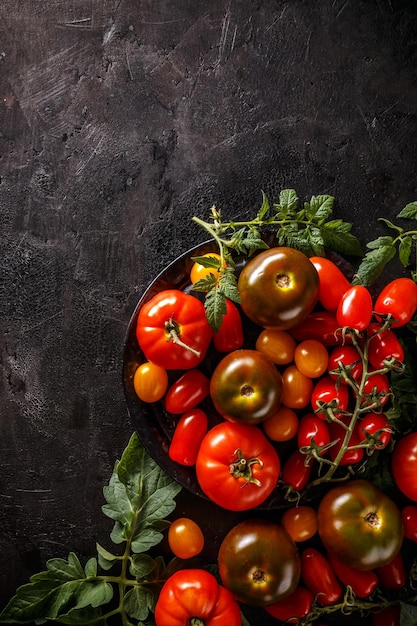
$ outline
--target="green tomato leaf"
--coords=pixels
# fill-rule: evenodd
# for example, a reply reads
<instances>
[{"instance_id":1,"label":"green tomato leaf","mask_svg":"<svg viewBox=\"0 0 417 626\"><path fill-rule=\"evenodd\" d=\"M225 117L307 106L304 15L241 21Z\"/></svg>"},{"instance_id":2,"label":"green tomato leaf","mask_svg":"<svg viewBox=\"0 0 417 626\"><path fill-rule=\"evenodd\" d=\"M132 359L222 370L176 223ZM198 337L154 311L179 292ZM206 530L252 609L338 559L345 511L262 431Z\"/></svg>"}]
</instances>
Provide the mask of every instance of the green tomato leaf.
<instances>
[{"instance_id":1,"label":"green tomato leaf","mask_svg":"<svg viewBox=\"0 0 417 626\"><path fill-rule=\"evenodd\" d=\"M404 267L408 266L412 249L412 239L409 235L400 240L398 252L400 261Z\"/></svg>"},{"instance_id":2,"label":"green tomato leaf","mask_svg":"<svg viewBox=\"0 0 417 626\"><path fill-rule=\"evenodd\" d=\"M192 260L202 266L206 268L208 268L219 269L221 265L221 261L217 258L213 256L195 256L197 257L192 257Z\"/></svg>"},{"instance_id":3,"label":"green tomato leaf","mask_svg":"<svg viewBox=\"0 0 417 626\"><path fill-rule=\"evenodd\" d=\"M268 213L270 209L270 206L269 201L265 193L262 190L262 204L258 212L257 218L260 220L264 219Z\"/></svg>"},{"instance_id":4,"label":"green tomato leaf","mask_svg":"<svg viewBox=\"0 0 417 626\"><path fill-rule=\"evenodd\" d=\"M367 244L368 251L365 255L356 273L357 277L354 281L355 284L371 285L380 275L389 261L393 259L396 254L396 250L393 244L393 238L388 236L384 236L376 239Z\"/></svg>"},{"instance_id":5,"label":"green tomato leaf","mask_svg":"<svg viewBox=\"0 0 417 626\"><path fill-rule=\"evenodd\" d=\"M343 255L350 256L362 256L363 252L362 247L357 237L350 232L351 224L344 222L332 221L334 222L326 222L322 225L321 229L324 245L328 248Z\"/></svg>"},{"instance_id":6,"label":"green tomato leaf","mask_svg":"<svg viewBox=\"0 0 417 626\"><path fill-rule=\"evenodd\" d=\"M148 616L150 611L152 611L155 605L155 594L145 586L141 585L130 590L126 595L124 599L124 610L129 617L139 620L145 620Z\"/></svg>"},{"instance_id":7,"label":"green tomato leaf","mask_svg":"<svg viewBox=\"0 0 417 626\"><path fill-rule=\"evenodd\" d=\"M318 196L312 196L309 204L309 208L307 212L310 217L314 219L316 223L323 222L333 213L334 197L327 195L320 195Z\"/></svg>"},{"instance_id":8,"label":"green tomato leaf","mask_svg":"<svg viewBox=\"0 0 417 626\"><path fill-rule=\"evenodd\" d=\"M285 214L292 214L296 211L298 204L299 200L295 190L291 189L285 189L280 192L279 199L279 204L280 210L284 211Z\"/></svg>"},{"instance_id":9,"label":"green tomato leaf","mask_svg":"<svg viewBox=\"0 0 417 626\"><path fill-rule=\"evenodd\" d=\"M397 217L400 218L410 219L414 219L417 220L417 201L413 201L405 206L400 212Z\"/></svg>"},{"instance_id":10,"label":"green tomato leaf","mask_svg":"<svg viewBox=\"0 0 417 626\"><path fill-rule=\"evenodd\" d=\"M206 294L205 303L206 316L209 323L215 332L219 331L223 318L227 311L226 306L226 294L220 289L218 287L213 289Z\"/></svg>"},{"instance_id":11,"label":"green tomato leaf","mask_svg":"<svg viewBox=\"0 0 417 626\"><path fill-rule=\"evenodd\" d=\"M108 551L104 548L98 543L96 543L96 547L98 555L98 563L101 568L105 570L110 570L114 566L116 562L120 560L120 557L117 556Z\"/></svg>"},{"instance_id":12,"label":"green tomato leaf","mask_svg":"<svg viewBox=\"0 0 417 626\"><path fill-rule=\"evenodd\" d=\"M401 603L400 626L417 626L417 606L404 603Z\"/></svg>"},{"instance_id":13,"label":"green tomato leaf","mask_svg":"<svg viewBox=\"0 0 417 626\"><path fill-rule=\"evenodd\" d=\"M146 554L134 554L131 559L130 570L131 574L138 580L143 579L148 577L153 570L155 570L156 564L153 558Z\"/></svg>"}]
</instances>

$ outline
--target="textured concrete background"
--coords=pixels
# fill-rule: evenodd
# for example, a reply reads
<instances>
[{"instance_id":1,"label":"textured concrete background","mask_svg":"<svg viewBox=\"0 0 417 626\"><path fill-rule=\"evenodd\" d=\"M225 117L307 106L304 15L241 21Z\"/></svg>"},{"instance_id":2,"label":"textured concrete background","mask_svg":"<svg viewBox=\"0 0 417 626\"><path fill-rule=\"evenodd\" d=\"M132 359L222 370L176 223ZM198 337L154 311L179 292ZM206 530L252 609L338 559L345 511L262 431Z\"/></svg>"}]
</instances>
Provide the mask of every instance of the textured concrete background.
<instances>
[{"instance_id":1,"label":"textured concrete background","mask_svg":"<svg viewBox=\"0 0 417 626\"><path fill-rule=\"evenodd\" d=\"M112 523L101 514L102 489L131 433L121 386L121 360L126 327L137 300L151 278L172 259L207 236L190 222L194 214L205 216L213 202L232 218L250 214L259 206L261 188L274 200L282 188L293 187L304 201L313 194L328 193L337 197L336 215L355 223L355 233L364 241L375 236L377 216L392 217L417 195L417 7L415 1L373 0L293 1L203 0L2 0L0 7L0 317L2 374L0 384L0 607L48 558L76 551L80 556L93 554L96 539L104 543Z\"/></svg>"}]
</instances>

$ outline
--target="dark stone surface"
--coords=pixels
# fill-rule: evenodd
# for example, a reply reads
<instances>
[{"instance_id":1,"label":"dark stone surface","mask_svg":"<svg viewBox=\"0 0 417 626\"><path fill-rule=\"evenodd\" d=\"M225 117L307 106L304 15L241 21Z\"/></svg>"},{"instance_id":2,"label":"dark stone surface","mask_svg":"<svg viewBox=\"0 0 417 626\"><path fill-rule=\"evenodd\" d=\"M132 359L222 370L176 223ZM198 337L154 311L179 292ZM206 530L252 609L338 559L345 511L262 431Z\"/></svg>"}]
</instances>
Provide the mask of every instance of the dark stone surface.
<instances>
[{"instance_id":1,"label":"dark stone surface","mask_svg":"<svg viewBox=\"0 0 417 626\"><path fill-rule=\"evenodd\" d=\"M205 0L36 0L2 0L0 7L0 153L1 258L0 307L2 377L0 383L0 606L51 556L66 556L70 549L85 557L93 553L96 539L104 543L112 523L101 514L102 490L131 433L121 386L121 363L125 331L135 303L151 278L178 254L207 237L190 220L194 214L205 216L213 202L231 217L251 214L259 205L261 188L273 199L282 188L294 187L304 201L312 194L329 193L337 197L336 215L354 222L356 234L364 241L375 236L378 216L394 217L403 206L417 197L417 6L414 0L255 1Z\"/></svg>"}]
</instances>

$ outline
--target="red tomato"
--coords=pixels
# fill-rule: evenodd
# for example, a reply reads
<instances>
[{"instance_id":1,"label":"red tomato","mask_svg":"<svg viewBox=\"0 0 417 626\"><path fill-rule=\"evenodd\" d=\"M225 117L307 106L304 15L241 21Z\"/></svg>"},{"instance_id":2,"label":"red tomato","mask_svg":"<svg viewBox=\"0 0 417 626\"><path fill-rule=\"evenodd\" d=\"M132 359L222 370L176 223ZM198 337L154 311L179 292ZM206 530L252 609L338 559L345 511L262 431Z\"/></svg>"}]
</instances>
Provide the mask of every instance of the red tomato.
<instances>
[{"instance_id":1,"label":"red tomato","mask_svg":"<svg viewBox=\"0 0 417 626\"><path fill-rule=\"evenodd\" d=\"M168 540L169 546L174 555L182 559L188 559L200 554L204 546L204 535L199 525L193 519L181 517L173 521L169 527L168 532Z\"/></svg>"},{"instance_id":2,"label":"red tomato","mask_svg":"<svg viewBox=\"0 0 417 626\"><path fill-rule=\"evenodd\" d=\"M313 409L321 419L326 420L326 406L322 406L323 404L328 406L332 411L335 416L337 416L347 409L349 401L349 393L347 385L339 385L329 376L325 376L319 380L314 387L311 396L311 404Z\"/></svg>"},{"instance_id":3,"label":"red tomato","mask_svg":"<svg viewBox=\"0 0 417 626\"><path fill-rule=\"evenodd\" d=\"M329 449L330 460L335 461L340 451L347 431L342 425L336 422L331 422L329 425L329 429L331 441L336 442ZM353 465L363 460L364 456L364 448L355 448L348 450L347 449L339 461L339 465L342 466ZM361 443L356 429L354 429L351 435L349 445L352 446L356 446Z\"/></svg>"},{"instance_id":4,"label":"red tomato","mask_svg":"<svg viewBox=\"0 0 417 626\"><path fill-rule=\"evenodd\" d=\"M347 327L352 328L360 332L364 331L368 327L371 320L373 308L372 298L368 289L361 285L356 285L350 287L344 294L337 307L336 316L338 323L341 327Z\"/></svg>"},{"instance_id":5,"label":"red tomato","mask_svg":"<svg viewBox=\"0 0 417 626\"><path fill-rule=\"evenodd\" d=\"M385 414L375 413L367 413L361 420L356 423L356 427L358 432L359 441L364 441L366 440L373 445L375 449L381 449L387 446L391 439L392 429L389 425L388 419Z\"/></svg>"},{"instance_id":6,"label":"red tomato","mask_svg":"<svg viewBox=\"0 0 417 626\"><path fill-rule=\"evenodd\" d=\"M394 279L384 287L378 296L375 303L374 310L377 317L391 315L395 321L391 324L395 328L406 325L413 317L417 309L417 284L410 278L403 277Z\"/></svg>"},{"instance_id":7,"label":"red tomato","mask_svg":"<svg viewBox=\"0 0 417 626\"><path fill-rule=\"evenodd\" d=\"M311 591L314 596L317 596L317 602L323 606L327 606L335 603L342 597L342 589L329 562L317 549L311 547L305 549L301 555L301 576L307 588Z\"/></svg>"},{"instance_id":8,"label":"red tomato","mask_svg":"<svg viewBox=\"0 0 417 626\"><path fill-rule=\"evenodd\" d=\"M183 414L177 424L170 444L168 452L170 459L182 465L189 466L195 465L199 448L208 428L208 420L206 415L201 409L195 408Z\"/></svg>"},{"instance_id":9,"label":"red tomato","mask_svg":"<svg viewBox=\"0 0 417 626\"><path fill-rule=\"evenodd\" d=\"M293 541L297 543L309 540L317 533L317 511L310 506L304 505L298 505L289 508L284 512L281 519L281 523L293 540Z\"/></svg>"},{"instance_id":10,"label":"red tomato","mask_svg":"<svg viewBox=\"0 0 417 626\"><path fill-rule=\"evenodd\" d=\"M398 441L394 449L391 460L391 467L394 479L397 486L404 495L413 501L417 501L417 432L412 432Z\"/></svg>"},{"instance_id":11,"label":"red tomato","mask_svg":"<svg viewBox=\"0 0 417 626\"><path fill-rule=\"evenodd\" d=\"M213 334L213 341L216 350L223 353L232 351L242 347L244 339L241 315L236 305L231 300L226 300L226 314L223 316L221 325L219 330Z\"/></svg>"},{"instance_id":12,"label":"red tomato","mask_svg":"<svg viewBox=\"0 0 417 626\"><path fill-rule=\"evenodd\" d=\"M329 356L328 371L331 378L343 384L349 384L345 377L347 376L355 381L359 381L362 375L363 367L362 359L359 353L355 347L351 345L345 345L341 346L337 346L332 349Z\"/></svg>"},{"instance_id":13,"label":"red tomato","mask_svg":"<svg viewBox=\"0 0 417 626\"><path fill-rule=\"evenodd\" d=\"M378 373L373 374L371 367L368 371L369 375L363 386L363 392L362 407L371 409L377 409L386 404L390 398L391 394L389 380L386 374Z\"/></svg>"},{"instance_id":14,"label":"red tomato","mask_svg":"<svg viewBox=\"0 0 417 626\"><path fill-rule=\"evenodd\" d=\"M351 343L352 341L349 335L343 335L338 322L334 313L326 311L315 311L310 314L297 326L290 330L290 334L298 341L310 339L315 339L321 342L326 346L334 346L346 343Z\"/></svg>"},{"instance_id":15,"label":"red tomato","mask_svg":"<svg viewBox=\"0 0 417 626\"><path fill-rule=\"evenodd\" d=\"M313 387L313 381L299 370L296 365L290 365L282 372L282 394L281 401L284 406L294 409L300 409L305 407L309 404Z\"/></svg>"},{"instance_id":16,"label":"red tomato","mask_svg":"<svg viewBox=\"0 0 417 626\"><path fill-rule=\"evenodd\" d=\"M326 310L331 311L336 311L338 305L344 294L352 285L337 265L327 258L314 256L309 258L318 272L319 278L319 301Z\"/></svg>"},{"instance_id":17,"label":"red tomato","mask_svg":"<svg viewBox=\"0 0 417 626\"><path fill-rule=\"evenodd\" d=\"M298 448L308 448L312 446L319 448L327 446L330 442L330 435L328 426L326 422L314 413L310 413L301 417L297 434ZM325 450L321 450L321 454L324 454Z\"/></svg>"},{"instance_id":18,"label":"red tomato","mask_svg":"<svg viewBox=\"0 0 417 626\"><path fill-rule=\"evenodd\" d=\"M300 452L298 447L289 457L283 466L282 473L282 480L285 485L289 485L294 491L302 491L306 486L310 477L313 465L313 459L306 463L307 459L305 455Z\"/></svg>"},{"instance_id":19,"label":"red tomato","mask_svg":"<svg viewBox=\"0 0 417 626\"><path fill-rule=\"evenodd\" d=\"M183 374L168 390L164 400L165 408L169 413L177 414L181 414L195 407L208 396L210 385L209 379L199 369L190 369Z\"/></svg>"},{"instance_id":20,"label":"red tomato","mask_svg":"<svg viewBox=\"0 0 417 626\"><path fill-rule=\"evenodd\" d=\"M386 366L385 360L395 360L402 363L404 360L404 349L399 339L393 331L388 329L380 332L380 326L376 324L371 324L369 327L369 334L368 355L369 361L375 369L380 369Z\"/></svg>"},{"instance_id":21,"label":"red tomato","mask_svg":"<svg viewBox=\"0 0 417 626\"><path fill-rule=\"evenodd\" d=\"M389 606L376 613L372 614L372 626L400 626L401 608L399 604L395 605Z\"/></svg>"},{"instance_id":22,"label":"red tomato","mask_svg":"<svg viewBox=\"0 0 417 626\"><path fill-rule=\"evenodd\" d=\"M379 579L373 570L365 571L352 568L336 557L333 552L328 552L327 557L338 579L346 586L350 586L355 594L360 598L365 598L371 594L375 590L378 585Z\"/></svg>"},{"instance_id":23,"label":"red tomato","mask_svg":"<svg viewBox=\"0 0 417 626\"><path fill-rule=\"evenodd\" d=\"M280 461L277 453L260 429L256 426L225 421L211 428L203 439L197 456L196 467L197 478L203 491L212 501L226 509L236 511L241 511L253 508L264 502L276 486L280 470Z\"/></svg>"},{"instance_id":24,"label":"red tomato","mask_svg":"<svg viewBox=\"0 0 417 626\"><path fill-rule=\"evenodd\" d=\"M274 603L264 607L268 614L281 621L288 623L298 623L299 619L310 613L314 599L313 594L307 589L299 585L290 595Z\"/></svg>"},{"instance_id":25,"label":"red tomato","mask_svg":"<svg viewBox=\"0 0 417 626\"><path fill-rule=\"evenodd\" d=\"M298 415L294 410L284 406L280 406L276 412L262 423L262 427L267 436L273 441L281 442L291 440L297 433L299 424Z\"/></svg>"},{"instance_id":26,"label":"red tomato","mask_svg":"<svg viewBox=\"0 0 417 626\"><path fill-rule=\"evenodd\" d=\"M405 586L407 579L407 573L405 569L403 558L400 551L389 563L376 569L376 572L379 578L380 584L387 590L401 589Z\"/></svg>"},{"instance_id":27,"label":"red tomato","mask_svg":"<svg viewBox=\"0 0 417 626\"><path fill-rule=\"evenodd\" d=\"M402 509L401 513L404 529L404 537L412 541L417 542L417 506L411 505L407 505Z\"/></svg>"},{"instance_id":28,"label":"red tomato","mask_svg":"<svg viewBox=\"0 0 417 626\"><path fill-rule=\"evenodd\" d=\"M143 402L150 403L159 401L164 395L168 386L168 375L165 369L150 362L144 362L136 369L133 380L134 388L137 395Z\"/></svg>"},{"instance_id":29,"label":"red tomato","mask_svg":"<svg viewBox=\"0 0 417 626\"><path fill-rule=\"evenodd\" d=\"M315 378L319 377L325 373L327 369L329 356L327 349L324 344L314 339L309 339L298 344L294 352L294 362L298 369L306 376L310 378Z\"/></svg>"}]
</instances>

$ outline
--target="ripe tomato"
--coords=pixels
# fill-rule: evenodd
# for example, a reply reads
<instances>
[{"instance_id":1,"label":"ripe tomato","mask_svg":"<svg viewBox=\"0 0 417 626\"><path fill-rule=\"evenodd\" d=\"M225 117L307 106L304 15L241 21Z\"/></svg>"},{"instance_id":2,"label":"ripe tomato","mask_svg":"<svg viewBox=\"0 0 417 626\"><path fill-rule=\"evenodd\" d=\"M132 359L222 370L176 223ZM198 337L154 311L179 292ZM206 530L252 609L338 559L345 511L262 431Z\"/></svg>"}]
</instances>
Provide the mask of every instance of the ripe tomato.
<instances>
[{"instance_id":1,"label":"ripe tomato","mask_svg":"<svg viewBox=\"0 0 417 626\"><path fill-rule=\"evenodd\" d=\"M165 408L169 413L180 414L185 412L195 407L208 396L210 383L206 375L198 369L190 369L180 376L169 388L164 400Z\"/></svg>"},{"instance_id":2,"label":"ripe tomato","mask_svg":"<svg viewBox=\"0 0 417 626\"><path fill-rule=\"evenodd\" d=\"M183 414L176 425L172 439L169 446L168 453L170 459L184 466L191 466L195 465L199 449L201 442L207 431L208 425L208 420L206 415L199 407L188 411Z\"/></svg>"},{"instance_id":3,"label":"ripe tomato","mask_svg":"<svg viewBox=\"0 0 417 626\"><path fill-rule=\"evenodd\" d=\"M347 327L352 328L360 332L364 331L369 325L371 320L373 308L372 298L368 289L361 285L356 285L350 287L344 294L338 305L336 313L336 318L340 327Z\"/></svg>"},{"instance_id":4,"label":"ripe tomato","mask_svg":"<svg viewBox=\"0 0 417 626\"><path fill-rule=\"evenodd\" d=\"M340 346L337 346L332 349L329 356L328 369L329 374L332 379L336 380L342 384L348 384L345 375L357 382L359 381L362 375L363 367L361 356L355 347L351 345L344 345Z\"/></svg>"},{"instance_id":5,"label":"ripe tomato","mask_svg":"<svg viewBox=\"0 0 417 626\"><path fill-rule=\"evenodd\" d=\"M309 448L313 446L317 448L327 447L330 442L330 434L328 424L317 415L313 413L309 413L302 416L299 422L299 426L297 436L297 440L299 449L305 448ZM324 449L321 454L325 453Z\"/></svg>"},{"instance_id":6,"label":"ripe tomato","mask_svg":"<svg viewBox=\"0 0 417 626\"><path fill-rule=\"evenodd\" d=\"M238 280L238 288L240 295L242 308L246 315L255 323L265 328L277 328L284 330L291 328L298 324L312 311L318 300L319 280L317 271L306 255L296 249L282 246L262 251L250 260L243 269Z\"/></svg>"},{"instance_id":7,"label":"ripe tomato","mask_svg":"<svg viewBox=\"0 0 417 626\"><path fill-rule=\"evenodd\" d=\"M357 597L361 598L365 598L371 595L378 585L379 581L378 577L374 571L370 570L365 571L352 568L348 566L337 558L332 552L328 552L327 557L338 579L346 586L350 586Z\"/></svg>"},{"instance_id":8,"label":"ripe tomato","mask_svg":"<svg viewBox=\"0 0 417 626\"><path fill-rule=\"evenodd\" d=\"M295 543L306 541L310 539L317 533L317 513L315 509L307 505L298 505L287 509L282 516L281 521L282 526L285 528Z\"/></svg>"},{"instance_id":9,"label":"ripe tomato","mask_svg":"<svg viewBox=\"0 0 417 626\"><path fill-rule=\"evenodd\" d=\"M375 303L374 310L377 318L381 316L391 315L394 320L391 327L395 328L406 325L413 317L417 309L417 284L410 278L403 277L394 279L384 287L378 296Z\"/></svg>"},{"instance_id":10,"label":"ripe tomato","mask_svg":"<svg viewBox=\"0 0 417 626\"><path fill-rule=\"evenodd\" d=\"M349 446L353 446L353 449L346 450L339 461L339 465L342 466L354 465L362 461L365 453L363 448L358 448L354 447L361 443L357 429L354 429L350 437ZM340 423L333 421L328 424L329 432L331 441L335 443L329 448L329 456L332 461L335 461L340 451L347 431Z\"/></svg>"},{"instance_id":11,"label":"ripe tomato","mask_svg":"<svg viewBox=\"0 0 417 626\"><path fill-rule=\"evenodd\" d=\"M308 339L310 340L305 340L298 344L294 352L294 362L298 369L305 375L310 378L316 378L322 376L327 370L329 357L328 352L324 344L314 339Z\"/></svg>"},{"instance_id":12,"label":"ripe tomato","mask_svg":"<svg viewBox=\"0 0 417 626\"><path fill-rule=\"evenodd\" d=\"M400 439L396 444L391 459L391 469L396 485L401 492L412 501L417 501L417 432L413 432Z\"/></svg>"},{"instance_id":13,"label":"ripe tomato","mask_svg":"<svg viewBox=\"0 0 417 626\"><path fill-rule=\"evenodd\" d=\"M339 385L329 376L325 376L317 381L312 391L311 398L311 404L314 411L321 419L325 420L327 419L326 408L325 404L332 410L335 416L338 416L347 409L349 401L349 393L347 385Z\"/></svg>"},{"instance_id":14,"label":"ripe tomato","mask_svg":"<svg viewBox=\"0 0 417 626\"><path fill-rule=\"evenodd\" d=\"M277 483L280 470L280 462L277 452L258 427L225 421L209 429L201 444L196 463L196 472L198 481L203 491L212 501L226 509L236 511L248 510L261 504L270 495Z\"/></svg>"},{"instance_id":15,"label":"ripe tomato","mask_svg":"<svg viewBox=\"0 0 417 626\"><path fill-rule=\"evenodd\" d=\"M401 552L399 552L391 561L383 566L375 569L381 586L388 590L401 589L404 587L407 581L407 574Z\"/></svg>"},{"instance_id":16,"label":"ripe tomato","mask_svg":"<svg viewBox=\"0 0 417 626\"><path fill-rule=\"evenodd\" d=\"M242 349L228 353L217 365L211 377L210 384L210 394L215 408L222 416L231 421L250 424L257 424L272 415L280 406L283 385L281 375L273 363L256 350Z\"/></svg>"},{"instance_id":17,"label":"ripe tomato","mask_svg":"<svg viewBox=\"0 0 417 626\"><path fill-rule=\"evenodd\" d=\"M304 550L301 554L301 573L304 583L317 599L317 602L323 606L334 604L339 600L342 594L342 589L328 560L316 548L310 547Z\"/></svg>"},{"instance_id":18,"label":"ripe tomato","mask_svg":"<svg viewBox=\"0 0 417 626\"><path fill-rule=\"evenodd\" d=\"M395 360L401 363L404 361L404 349L399 339L393 330L385 330L380 333L380 326L376 324L371 324L369 327L369 332L368 357L371 364L376 370L385 367L385 360Z\"/></svg>"},{"instance_id":19,"label":"ripe tomato","mask_svg":"<svg viewBox=\"0 0 417 626\"><path fill-rule=\"evenodd\" d=\"M400 550L403 542L403 529L400 511L395 503L372 483L366 480L358 479L332 487L322 498L318 507L318 530L320 538L326 549L333 552L338 559L355 569L370 570L384 565L393 559Z\"/></svg>"},{"instance_id":20,"label":"ripe tomato","mask_svg":"<svg viewBox=\"0 0 417 626\"><path fill-rule=\"evenodd\" d=\"M263 606L274 603L293 592L297 586L300 576L300 562L297 547L286 531L281 525L265 519L248 519L239 523L230 530L222 541L218 554L219 573L224 586L232 592L240 601L255 606Z\"/></svg>"},{"instance_id":21,"label":"ripe tomato","mask_svg":"<svg viewBox=\"0 0 417 626\"><path fill-rule=\"evenodd\" d=\"M261 423L265 433L271 440L279 442L287 441L293 438L297 433L299 422L297 413L294 410L282 405L278 409L274 414Z\"/></svg>"},{"instance_id":22,"label":"ripe tomato","mask_svg":"<svg viewBox=\"0 0 417 626\"><path fill-rule=\"evenodd\" d=\"M284 598L274 603L264 607L267 613L279 620L286 623L299 623L299 619L307 615L311 611L314 599L313 594L306 588L298 585L293 592Z\"/></svg>"},{"instance_id":23,"label":"ripe tomato","mask_svg":"<svg viewBox=\"0 0 417 626\"><path fill-rule=\"evenodd\" d=\"M219 330L213 334L213 341L215 349L220 352L229 352L241 348L244 342L244 336L241 315L236 305L231 300L226 300L226 314L223 316L221 325Z\"/></svg>"},{"instance_id":24,"label":"ripe tomato","mask_svg":"<svg viewBox=\"0 0 417 626\"><path fill-rule=\"evenodd\" d=\"M337 265L327 258L314 256L309 258L318 272L319 278L319 301L326 310L331 311L336 311L338 305L344 294L352 285Z\"/></svg>"},{"instance_id":25,"label":"ripe tomato","mask_svg":"<svg viewBox=\"0 0 417 626\"><path fill-rule=\"evenodd\" d=\"M296 346L297 345L295 340L287 331L270 328L262 330L256 341L256 349L274 363L281 365L289 364L293 359Z\"/></svg>"},{"instance_id":26,"label":"ripe tomato","mask_svg":"<svg viewBox=\"0 0 417 626\"><path fill-rule=\"evenodd\" d=\"M168 532L168 543L171 550L176 557L183 559L191 558L200 554L204 546L204 537L203 532L198 524L193 519L182 517L173 521L169 527Z\"/></svg>"},{"instance_id":27,"label":"ripe tomato","mask_svg":"<svg viewBox=\"0 0 417 626\"><path fill-rule=\"evenodd\" d=\"M283 465L282 474L282 480L284 484L289 486L296 491L302 491L306 486L309 480L313 466L313 460L307 461L306 455L302 454L297 447L297 449L293 451Z\"/></svg>"},{"instance_id":28,"label":"ripe tomato","mask_svg":"<svg viewBox=\"0 0 417 626\"><path fill-rule=\"evenodd\" d=\"M364 415L362 419L355 424L358 432L359 441L367 441L376 449L381 449L386 447L391 440L392 430L389 425L388 419L385 414L375 413L369 413Z\"/></svg>"},{"instance_id":29,"label":"ripe tomato","mask_svg":"<svg viewBox=\"0 0 417 626\"><path fill-rule=\"evenodd\" d=\"M372 626L400 626L401 607L398 603L398 605L391 605L372 615Z\"/></svg>"},{"instance_id":30,"label":"ripe tomato","mask_svg":"<svg viewBox=\"0 0 417 626\"><path fill-rule=\"evenodd\" d=\"M349 334L343 334L337 321L335 314L327 311L313 311L300 323L289 331L294 338L298 341L302 341L308 339L315 339L321 342L326 346L334 346L347 343L353 343Z\"/></svg>"},{"instance_id":31,"label":"ripe tomato","mask_svg":"<svg viewBox=\"0 0 417 626\"><path fill-rule=\"evenodd\" d=\"M412 541L417 542L417 506L411 505L406 505L401 511L404 529L404 537Z\"/></svg>"},{"instance_id":32,"label":"ripe tomato","mask_svg":"<svg viewBox=\"0 0 417 626\"><path fill-rule=\"evenodd\" d=\"M373 373L372 367L368 369L369 376L363 386L363 397L361 406L370 410L379 408L387 403L391 396L390 386L388 376L383 373Z\"/></svg>"},{"instance_id":33,"label":"ripe tomato","mask_svg":"<svg viewBox=\"0 0 417 626\"><path fill-rule=\"evenodd\" d=\"M151 403L159 401L164 395L168 386L168 376L166 370L162 367L150 362L144 362L135 370L133 381L135 391L138 397L144 402Z\"/></svg>"},{"instance_id":34,"label":"ripe tomato","mask_svg":"<svg viewBox=\"0 0 417 626\"><path fill-rule=\"evenodd\" d=\"M196 261L191 267L190 276L190 280L192 284L196 284L199 280L203 280L207 278L212 274L215 278L219 278L219 273L221 266L221 256L217 253L212 252L204 254L201 258L202 262L200 263Z\"/></svg>"},{"instance_id":35,"label":"ripe tomato","mask_svg":"<svg viewBox=\"0 0 417 626\"><path fill-rule=\"evenodd\" d=\"M306 407L310 401L313 388L313 380L301 372L296 365L290 365L282 372L282 396L281 401L284 406L294 409L300 409Z\"/></svg>"}]
</instances>

